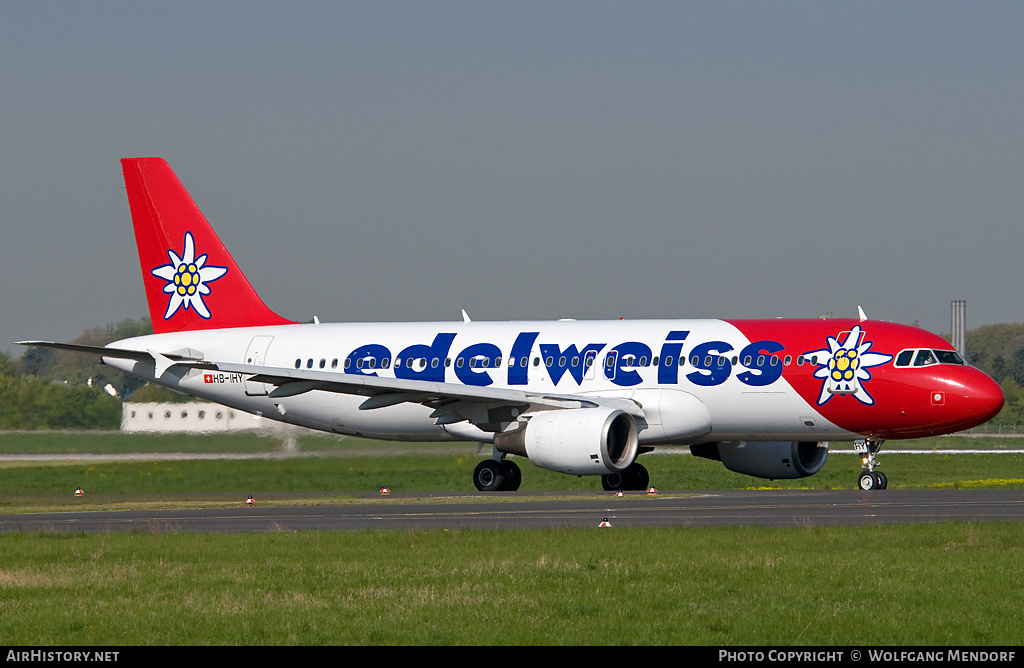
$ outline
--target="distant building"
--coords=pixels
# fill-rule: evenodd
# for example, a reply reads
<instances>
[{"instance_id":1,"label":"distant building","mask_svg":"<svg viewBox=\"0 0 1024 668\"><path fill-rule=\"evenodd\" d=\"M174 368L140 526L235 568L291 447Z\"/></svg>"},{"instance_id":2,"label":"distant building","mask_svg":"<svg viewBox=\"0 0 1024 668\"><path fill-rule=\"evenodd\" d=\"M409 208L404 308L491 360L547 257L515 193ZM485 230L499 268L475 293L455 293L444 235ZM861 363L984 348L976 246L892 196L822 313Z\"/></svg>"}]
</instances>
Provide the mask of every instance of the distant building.
<instances>
[{"instance_id":1,"label":"distant building","mask_svg":"<svg viewBox=\"0 0 1024 668\"><path fill-rule=\"evenodd\" d=\"M219 403L123 403L121 431L129 433L207 433L230 432L254 432L277 436L293 435L307 430L226 407Z\"/></svg>"}]
</instances>

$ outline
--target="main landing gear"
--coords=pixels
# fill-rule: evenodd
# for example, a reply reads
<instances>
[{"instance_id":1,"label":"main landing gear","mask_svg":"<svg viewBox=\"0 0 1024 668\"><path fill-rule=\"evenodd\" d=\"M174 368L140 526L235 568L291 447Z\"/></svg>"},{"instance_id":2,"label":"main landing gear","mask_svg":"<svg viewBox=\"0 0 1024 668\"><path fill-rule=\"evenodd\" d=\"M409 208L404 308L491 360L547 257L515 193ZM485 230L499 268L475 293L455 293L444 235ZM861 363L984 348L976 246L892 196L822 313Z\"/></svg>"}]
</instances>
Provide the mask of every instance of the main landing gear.
<instances>
[{"instance_id":1,"label":"main landing gear","mask_svg":"<svg viewBox=\"0 0 1024 668\"><path fill-rule=\"evenodd\" d=\"M473 479L475 487L480 491L518 491L523 476L519 467L515 462L505 458L505 454L495 450L493 457L479 463L474 470ZM621 472L602 475L602 486L607 491L617 491L647 490L649 486L649 474L645 467L635 462Z\"/></svg>"},{"instance_id":2,"label":"main landing gear","mask_svg":"<svg viewBox=\"0 0 1024 668\"><path fill-rule=\"evenodd\" d=\"M647 490L649 486L649 474L645 467L635 462L621 472L607 474L602 476L602 485L604 490L609 491L621 490L626 491Z\"/></svg>"},{"instance_id":3,"label":"main landing gear","mask_svg":"<svg viewBox=\"0 0 1024 668\"><path fill-rule=\"evenodd\" d=\"M875 469L878 465L876 458L883 441L879 440L868 440L862 439L854 442L855 451L862 456L863 469L858 478L858 488L865 491L878 490L883 490L887 488L887 478L884 473Z\"/></svg>"},{"instance_id":4,"label":"main landing gear","mask_svg":"<svg viewBox=\"0 0 1024 668\"><path fill-rule=\"evenodd\" d=\"M476 488L480 491L517 491L522 479L520 467L512 461L504 458L498 461L491 459L480 462L475 469L473 478Z\"/></svg>"}]
</instances>

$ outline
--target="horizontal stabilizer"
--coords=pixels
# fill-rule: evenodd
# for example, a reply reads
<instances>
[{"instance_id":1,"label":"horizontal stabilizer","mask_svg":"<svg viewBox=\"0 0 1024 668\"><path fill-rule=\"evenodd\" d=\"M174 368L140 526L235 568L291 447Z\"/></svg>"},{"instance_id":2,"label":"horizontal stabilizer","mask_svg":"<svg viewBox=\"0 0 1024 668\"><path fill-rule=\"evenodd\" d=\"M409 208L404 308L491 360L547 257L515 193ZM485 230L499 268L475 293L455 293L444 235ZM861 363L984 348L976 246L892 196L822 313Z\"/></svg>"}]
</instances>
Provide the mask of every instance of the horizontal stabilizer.
<instances>
[{"instance_id":1,"label":"horizontal stabilizer","mask_svg":"<svg viewBox=\"0 0 1024 668\"><path fill-rule=\"evenodd\" d=\"M189 349L184 349L173 352L163 353L151 350L144 351L97 346L41 341L19 341L17 345L55 349L96 355L102 357L121 359L129 359L141 362L152 362L154 366L154 374L158 379L171 366L184 364L195 366L199 366L203 359L203 353Z\"/></svg>"}]
</instances>

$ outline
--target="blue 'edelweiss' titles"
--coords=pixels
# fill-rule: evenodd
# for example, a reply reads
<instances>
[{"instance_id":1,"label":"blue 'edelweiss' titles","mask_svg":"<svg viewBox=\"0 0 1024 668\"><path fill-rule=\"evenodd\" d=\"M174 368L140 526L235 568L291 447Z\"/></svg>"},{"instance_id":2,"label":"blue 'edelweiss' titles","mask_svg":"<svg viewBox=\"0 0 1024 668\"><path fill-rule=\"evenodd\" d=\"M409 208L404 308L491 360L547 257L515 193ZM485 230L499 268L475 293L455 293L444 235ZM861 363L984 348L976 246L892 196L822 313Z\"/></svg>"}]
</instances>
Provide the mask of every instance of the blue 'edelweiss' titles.
<instances>
[{"instance_id":1,"label":"blue 'edelweiss' titles","mask_svg":"<svg viewBox=\"0 0 1024 668\"><path fill-rule=\"evenodd\" d=\"M781 343L765 340L747 344L736 356L732 344L716 340L697 343L684 351L690 331L669 331L659 349L638 341L626 341L613 346L603 343L590 343L581 347L575 343L564 346L539 340L540 332L519 332L506 358L500 346L487 342L473 342L452 357L451 353L456 334L452 332L438 332L431 344L419 343L405 348L394 356L394 374L396 378L446 383L448 367L463 385L488 386L496 381L496 374L506 372L508 386L528 385L531 368L540 366L554 385L573 383L580 387L585 378L593 378L600 372L610 382L621 387L631 387L643 383L641 372L655 366L659 385L674 385L686 380L693 384L706 387L719 385L733 377L734 367L743 368L734 378L746 385L756 387L771 385L782 376L782 363L776 354L783 350ZM353 350L345 360L344 371L349 374L377 376L377 370L390 367L392 351L384 345L369 342ZM296 360L297 369L302 360Z\"/></svg>"},{"instance_id":2,"label":"blue 'edelweiss' titles","mask_svg":"<svg viewBox=\"0 0 1024 668\"><path fill-rule=\"evenodd\" d=\"M819 366L813 376L824 380L818 401L818 405L826 404L834 394L851 394L866 405L872 405L874 400L863 387L862 381L871 380L871 375L867 368L884 364L893 359L891 355L867 352L874 343L869 341L858 345L863 332L859 326L855 326L848 334L844 342L840 344L837 338L828 337L827 342L828 348L804 353L804 358Z\"/></svg>"},{"instance_id":3,"label":"blue 'edelweiss' titles","mask_svg":"<svg viewBox=\"0 0 1024 668\"><path fill-rule=\"evenodd\" d=\"M224 276L228 272L227 267L205 266L208 255L204 254L196 258L194 240L191 232L186 232L184 239L184 251L180 258L173 250L168 249L167 253L171 263L151 270L153 275L168 282L162 291L170 295L168 306L164 316L166 321L182 306L187 309L191 307L204 319L208 319L212 316L201 296L209 295L211 291L208 284Z\"/></svg>"}]
</instances>

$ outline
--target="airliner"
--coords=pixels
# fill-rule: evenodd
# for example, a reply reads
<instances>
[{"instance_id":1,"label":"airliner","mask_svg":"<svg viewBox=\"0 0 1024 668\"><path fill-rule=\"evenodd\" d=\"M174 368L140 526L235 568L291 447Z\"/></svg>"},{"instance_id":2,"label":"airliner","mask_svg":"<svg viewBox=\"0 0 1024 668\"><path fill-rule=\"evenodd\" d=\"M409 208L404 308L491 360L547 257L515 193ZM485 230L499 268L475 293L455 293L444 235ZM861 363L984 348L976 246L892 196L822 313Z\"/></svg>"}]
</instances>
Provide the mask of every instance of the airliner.
<instances>
[{"instance_id":1,"label":"airliner","mask_svg":"<svg viewBox=\"0 0 1024 668\"><path fill-rule=\"evenodd\" d=\"M1003 391L990 377L968 364L945 339L916 327L867 319L859 306L857 318L742 320L674 319L654 320L481 322L465 317L451 322L354 323L295 323L269 309L252 287L168 164L160 158L125 158L121 162L154 333L98 347L30 340L21 344L96 354L103 363L176 391L283 422L338 434L404 441L474 441L491 448L491 455L476 467L472 480L479 491L515 491L523 475L514 459L525 458L538 467L576 476L600 476L605 490L644 490L650 476L637 457L663 446L688 446L693 455L719 461L733 472L768 479L800 478L817 474L825 463L831 442L852 442L864 461L856 485L863 490L885 489L888 482L875 457L884 441L950 433L987 422L1004 406Z\"/></svg>"}]
</instances>

